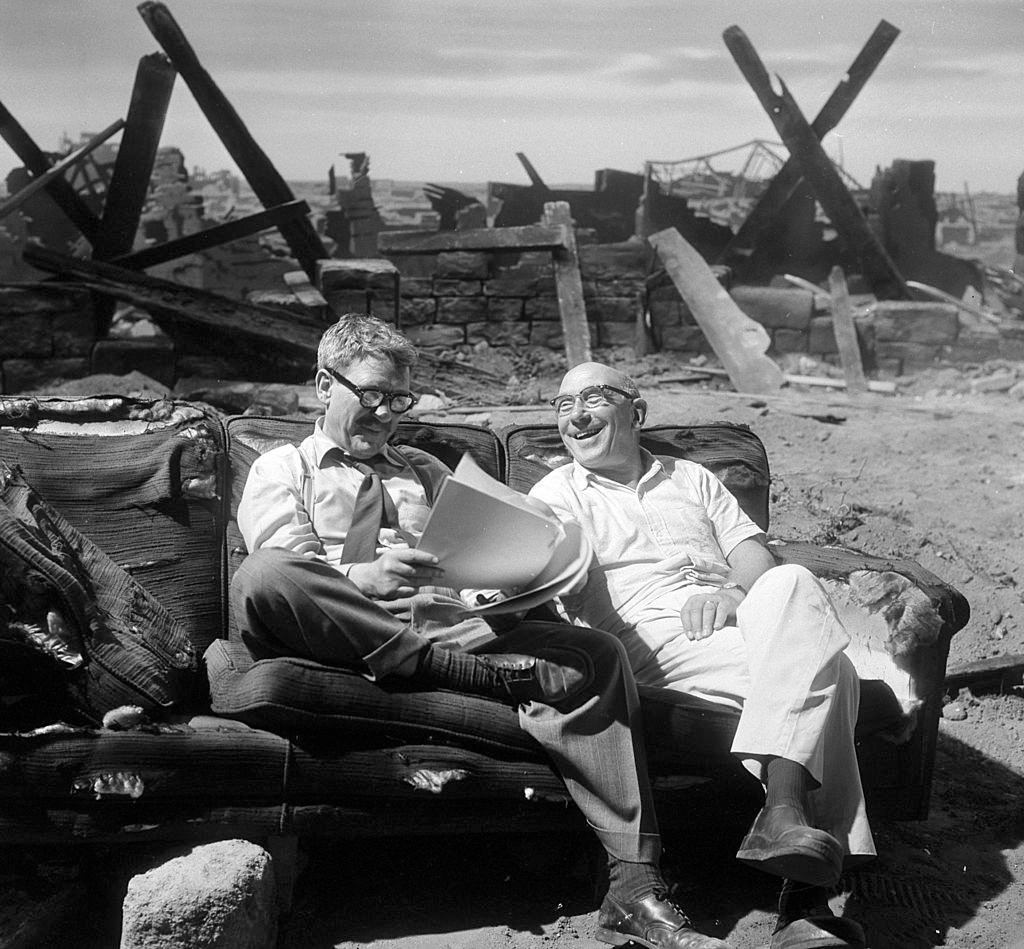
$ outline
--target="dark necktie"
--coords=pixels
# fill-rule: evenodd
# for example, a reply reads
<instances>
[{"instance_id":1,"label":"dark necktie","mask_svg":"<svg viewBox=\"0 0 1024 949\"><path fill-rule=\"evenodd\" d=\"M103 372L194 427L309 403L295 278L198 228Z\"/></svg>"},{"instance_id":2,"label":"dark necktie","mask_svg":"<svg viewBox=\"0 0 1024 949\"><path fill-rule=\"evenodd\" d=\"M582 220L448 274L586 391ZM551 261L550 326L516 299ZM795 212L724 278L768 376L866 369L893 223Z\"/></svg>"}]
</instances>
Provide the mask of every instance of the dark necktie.
<instances>
[{"instance_id":1,"label":"dark necktie","mask_svg":"<svg viewBox=\"0 0 1024 949\"><path fill-rule=\"evenodd\" d=\"M397 511L392 499L384 487L381 478L374 469L365 463L349 461L351 465L364 475L356 496L352 521L346 534L341 559L341 563L357 563L370 562L375 559L380 529L382 525L398 527Z\"/></svg>"}]
</instances>

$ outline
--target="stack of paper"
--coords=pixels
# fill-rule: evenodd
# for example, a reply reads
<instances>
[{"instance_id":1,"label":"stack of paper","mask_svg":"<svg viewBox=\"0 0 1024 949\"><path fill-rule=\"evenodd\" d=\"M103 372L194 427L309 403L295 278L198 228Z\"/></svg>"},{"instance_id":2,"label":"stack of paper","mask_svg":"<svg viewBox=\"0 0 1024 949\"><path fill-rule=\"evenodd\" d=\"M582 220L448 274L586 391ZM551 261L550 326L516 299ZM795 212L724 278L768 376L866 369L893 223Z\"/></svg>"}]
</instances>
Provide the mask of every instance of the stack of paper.
<instances>
[{"instance_id":1,"label":"stack of paper","mask_svg":"<svg viewBox=\"0 0 1024 949\"><path fill-rule=\"evenodd\" d=\"M523 495L487 475L467 454L441 487L417 547L436 555L445 573L443 584L458 589L502 590L496 601L473 609L477 614L527 610L569 590L586 575L593 551L577 525L565 524L535 507Z\"/></svg>"}]
</instances>

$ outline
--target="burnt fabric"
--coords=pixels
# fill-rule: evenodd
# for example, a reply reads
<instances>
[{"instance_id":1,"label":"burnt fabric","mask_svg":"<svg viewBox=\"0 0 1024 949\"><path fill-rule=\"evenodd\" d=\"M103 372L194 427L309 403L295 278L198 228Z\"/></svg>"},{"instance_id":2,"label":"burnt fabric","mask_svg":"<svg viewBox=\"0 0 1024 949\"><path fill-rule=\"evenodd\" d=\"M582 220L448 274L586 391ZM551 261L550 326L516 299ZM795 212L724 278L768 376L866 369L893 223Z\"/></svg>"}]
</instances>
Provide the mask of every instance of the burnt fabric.
<instances>
[{"instance_id":1,"label":"burnt fabric","mask_svg":"<svg viewBox=\"0 0 1024 949\"><path fill-rule=\"evenodd\" d=\"M5 639L18 640L52 662L55 688L62 690L70 707L88 720L98 722L107 711L122 705L136 705L153 712L166 712L192 697L199 681L197 653L183 626L172 618L160 603L35 492L18 470L0 461L0 592L5 606L3 628Z\"/></svg>"}]
</instances>

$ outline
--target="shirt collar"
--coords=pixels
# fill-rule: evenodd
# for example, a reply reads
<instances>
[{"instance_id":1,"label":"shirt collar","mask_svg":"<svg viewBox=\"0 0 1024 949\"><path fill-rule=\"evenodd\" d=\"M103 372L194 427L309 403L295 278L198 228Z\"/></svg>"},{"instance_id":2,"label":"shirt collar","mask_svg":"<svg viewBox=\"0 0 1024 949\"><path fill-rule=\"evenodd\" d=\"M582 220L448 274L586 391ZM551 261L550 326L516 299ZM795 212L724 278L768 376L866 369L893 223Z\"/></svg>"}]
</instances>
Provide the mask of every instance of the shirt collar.
<instances>
[{"instance_id":1,"label":"shirt collar","mask_svg":"<svg viewBox=\"0 0 1024 949\"><path fill-rule=\"evenodd\" d=\"M404 462L395 448L390 445L385 445L382 451L369 459L355 459L344 451L324 430L324 417L320 416L315 422L312 436L312 445L314 457L318 468L323 468L328 456L332 454L341 461L349 465L364 464L374 467L380 464L384 464L394 467L404 467Z\"/></svg>"},{"instance_id":2,"label":"shirt collar","mask_svg":"<svg viewBox=\"0 0 1024 949\"><path fill-rule=\"evenodd\" d=\"M574 487L581 491L586 489L591 483L607 480L595 472L582 466L578 461L573 460L572 465L571 477ZM663 471L663 466L660 460L644 448L640 448L641 457L644 465L644 469L637 486L654 477Z\"/></svg>"}]
</instances>

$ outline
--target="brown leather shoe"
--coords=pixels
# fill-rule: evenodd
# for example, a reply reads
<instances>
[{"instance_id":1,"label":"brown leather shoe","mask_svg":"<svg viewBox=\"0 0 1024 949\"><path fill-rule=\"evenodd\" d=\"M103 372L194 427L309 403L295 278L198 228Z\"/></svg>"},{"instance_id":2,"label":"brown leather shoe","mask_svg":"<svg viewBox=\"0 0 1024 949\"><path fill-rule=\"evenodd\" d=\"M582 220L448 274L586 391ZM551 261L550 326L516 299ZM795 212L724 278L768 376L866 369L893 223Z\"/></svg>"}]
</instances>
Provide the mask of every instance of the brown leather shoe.
<instances>
[{"instance_id":1,"label":"brown leather shoe","mask_svg":"<svg viewBox=\"0 0 1024 949\"><path fill-rule=\"evenodd\" d=\"M584 653L575 651L557 651L549 649L544 652L551 659L518 654L479 654L473 658L492 673L491 691L494 696L518 704L533 701L549 704L567 699L583 690L593 679L593 667Z\"/></svg>"},{"instance_id":2,"label":"brown leather shoe","mask_svg":"<svg viewBox=\"0 0 1024 949\"><path fill-rule=\"evenodd\" d=\"M728 943L696 931L688 917L671 901L657 894L653 894L639 901L623 904L607 894L599 912L596 938L610 945L621 946L632 942L649 949L731 949Z\"/></svg>"},{"instance_id":3,"label":"brown leather shoe","mask_svg":"<svg viewBox=\"0 0 1024 949\"><path fill-rule=\"evenodd\" d=\"M838 881L842 869L843 851L838 841L827 832L808 826L800 810L788 804L762 808L737 852L737 859L765 872L816 886L831 886Z\"/></svg>"}]
</instances>

